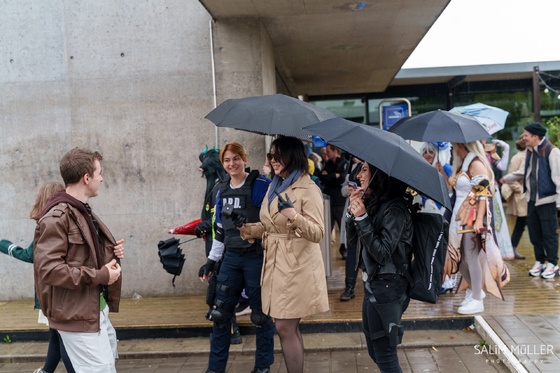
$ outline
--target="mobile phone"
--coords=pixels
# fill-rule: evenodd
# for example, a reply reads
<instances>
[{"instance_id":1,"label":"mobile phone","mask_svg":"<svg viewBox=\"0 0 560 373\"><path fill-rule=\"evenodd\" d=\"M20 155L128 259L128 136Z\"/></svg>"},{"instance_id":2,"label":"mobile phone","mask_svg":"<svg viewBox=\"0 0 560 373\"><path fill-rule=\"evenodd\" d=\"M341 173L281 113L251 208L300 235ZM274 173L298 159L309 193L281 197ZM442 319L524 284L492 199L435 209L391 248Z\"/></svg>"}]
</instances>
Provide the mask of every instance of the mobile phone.
<instances>
[{"instance_id":1,"label":"mobile phone","mask_svg":"<svg viewBox=\"0 0 560 373\"><path fill-rule=\"evenodd\" d=\"M356 182L352 181L348 181L348 186L352 187L352 188L356 189L358 188L358 184Z\"/></svg>"}]
</instances>

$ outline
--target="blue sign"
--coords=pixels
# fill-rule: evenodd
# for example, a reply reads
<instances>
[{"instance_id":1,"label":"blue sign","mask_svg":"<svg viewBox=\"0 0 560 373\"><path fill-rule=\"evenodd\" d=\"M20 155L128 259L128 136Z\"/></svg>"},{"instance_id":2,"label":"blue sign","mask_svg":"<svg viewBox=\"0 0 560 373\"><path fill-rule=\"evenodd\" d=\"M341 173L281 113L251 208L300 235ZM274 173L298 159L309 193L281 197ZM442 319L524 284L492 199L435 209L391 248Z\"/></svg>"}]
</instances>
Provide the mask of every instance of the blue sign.
<instances>
[{"instance_id":1,"label":"blue sign","mask_svg":"<svg viewBox=\"0 0 560 373\"><path fill-rule=\"evenodd\" d=\"M387 130L391 127L397 122L401 119L408 116L408 108L407 104L397 104L393 105L382 106L383 130Z\"/></svg>"}]
</instances>

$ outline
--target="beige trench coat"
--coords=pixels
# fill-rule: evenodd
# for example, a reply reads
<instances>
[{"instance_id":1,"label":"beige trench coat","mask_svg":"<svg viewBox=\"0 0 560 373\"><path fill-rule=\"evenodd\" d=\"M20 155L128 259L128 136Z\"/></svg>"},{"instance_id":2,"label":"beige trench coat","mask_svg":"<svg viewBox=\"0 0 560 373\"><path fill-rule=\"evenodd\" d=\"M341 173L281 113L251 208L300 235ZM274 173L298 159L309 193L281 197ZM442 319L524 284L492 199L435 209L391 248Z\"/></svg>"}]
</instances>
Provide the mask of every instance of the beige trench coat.
<instances>
[{"instance_id":1,"label":"beige trench coat","mask_svg":"<svg viewBox=\"0 0 560 373\"><path fill-rule=\"evenodd\" d=\"M523 185L520 181L516 181L508 184L512 191L512 196L507 199L508 206L507 207L507 214L523 217L527 216L527 201L523 189ZM522 150L515 154L511 159L510 164L508 170L508 174L512 173L516 171L524 169L526 156L526 151Z\"/></svg>"},{"instance_id":2,"label":"beige trench coat","mask_svg":"<svg viewBox=\"0 0 560 373\"><path fill-rule=\"evenodd\" d=\"M327 287L323 261L319 243L325 234L322 192L307 174L302 176L283 192L282 197L287 193L297 212L296 220L292 223L278 211L277 196L268 207L268 194L263 200L260 212L261 222L246 224L242 237L246 239L263 237L264 258L261 279L262 308L264 313L279 319L295 319L329 310Z\"/></svg>"}]
</instances>

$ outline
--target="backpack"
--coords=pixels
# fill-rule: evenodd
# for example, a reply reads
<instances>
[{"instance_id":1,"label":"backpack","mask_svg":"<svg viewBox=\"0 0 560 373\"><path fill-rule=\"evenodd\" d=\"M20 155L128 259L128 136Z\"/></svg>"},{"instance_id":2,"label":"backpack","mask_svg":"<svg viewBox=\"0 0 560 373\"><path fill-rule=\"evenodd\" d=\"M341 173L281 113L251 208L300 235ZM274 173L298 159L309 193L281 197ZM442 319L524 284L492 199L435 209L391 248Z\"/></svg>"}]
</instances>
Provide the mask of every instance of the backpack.
<instances>
[{"instance_id":1,"label":"backpack","mask_svg":"<svg viewBox=\"0 0 560 373\"><path fill-rule=\"evenodd\" d=\"M449 229L449 224L445 218L441 215L436 213L418 212L415 208L411 211L414 234L413 232L412 245L413 258L408 271L404 270L403 272L410 284L409 293L410 298L421 301L432 303L436 303L439 297L441 288L447 248Z\"/></svg>"}]
</instances>

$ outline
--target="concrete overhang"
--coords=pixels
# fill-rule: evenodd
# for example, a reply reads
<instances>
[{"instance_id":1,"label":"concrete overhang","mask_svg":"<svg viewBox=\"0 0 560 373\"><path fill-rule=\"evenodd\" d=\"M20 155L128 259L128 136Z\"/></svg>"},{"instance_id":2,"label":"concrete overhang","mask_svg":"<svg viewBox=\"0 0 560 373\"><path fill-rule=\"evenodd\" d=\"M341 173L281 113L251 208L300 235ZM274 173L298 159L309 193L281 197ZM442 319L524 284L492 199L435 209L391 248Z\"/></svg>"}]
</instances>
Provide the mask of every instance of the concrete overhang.
<instances>
[{"instance_id":1,"label":"concrete overhang","mask_svg":"<svg viewBox=\"0 0 560 373\"><path fill-rule=\"evenodd\" d=\"M227 19L252 17L260 20L269 34L274 50L277 71L292 95L325 95L376 92L383 92L391 82L409 56L446 7L450 0L381 0L359 1L315 0L199 0L216 22Z\"/></svg>"}]
</instances>

